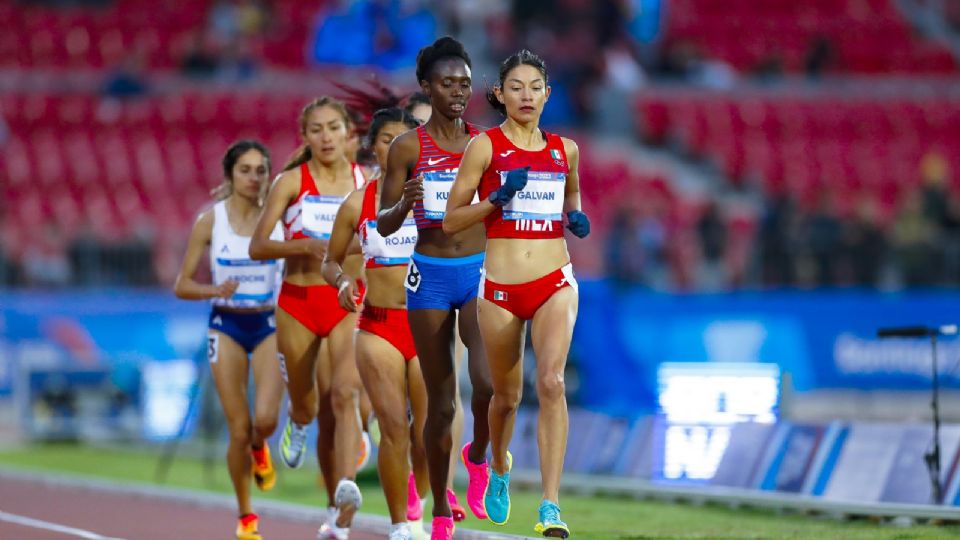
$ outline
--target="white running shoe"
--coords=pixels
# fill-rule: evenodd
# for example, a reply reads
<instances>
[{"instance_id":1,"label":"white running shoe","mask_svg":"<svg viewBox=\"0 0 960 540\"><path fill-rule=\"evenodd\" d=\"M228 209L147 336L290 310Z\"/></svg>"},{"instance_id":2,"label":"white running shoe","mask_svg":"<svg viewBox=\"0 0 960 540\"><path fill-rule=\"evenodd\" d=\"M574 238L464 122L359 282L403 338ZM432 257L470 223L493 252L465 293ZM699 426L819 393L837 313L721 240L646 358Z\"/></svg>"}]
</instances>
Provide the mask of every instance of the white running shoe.
<instances>
[{"instance_id":1,"label":"white running shoe","mask_svg":"<svg viewBox=\"0 0 960 540\"><path fill-rule=\"evenodd\" d=\"M387 540L413 540L411 529L408 523L400 523L392 526Z\"/></svg>"},{"instance_id":2,"label":"white running shoe","mask_svg":"<svg viewBox=\"0 0 960 540\"><path fill-rule=\"evenodd\" d=\"M337 521L342 523L351 524L354 515L360 508L362 504L362 495L358 486L354 481L347 479L342 479L338 484L335 491L335 502L337 509Z\"/></svg>"},{"instance_id":3,"label":"white running shoe","mask_svg":"<svg viewBox=\"0 0 960 540\"><path fill-rule=\"evenodd\" d=\"M334 507L330 507L328 511L327 517L325 521L318 530L317 535L317 540L348 540L349 534L349 528L340 528L335 525L339 515L339 511Z\"/></svg>"}]
</instances>

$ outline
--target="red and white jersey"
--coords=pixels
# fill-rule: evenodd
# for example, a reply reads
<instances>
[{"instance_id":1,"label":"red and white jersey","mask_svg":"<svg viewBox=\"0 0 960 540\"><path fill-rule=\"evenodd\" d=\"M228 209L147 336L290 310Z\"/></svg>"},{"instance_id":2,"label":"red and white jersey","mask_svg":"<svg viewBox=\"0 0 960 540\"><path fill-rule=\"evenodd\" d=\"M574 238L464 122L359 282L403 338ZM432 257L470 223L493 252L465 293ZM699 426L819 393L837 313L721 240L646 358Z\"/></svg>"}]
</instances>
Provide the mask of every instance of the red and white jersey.
<instances>
[{"instance_id":1,"label":"red and white jersey","mask_svg":"<svg viewBox=\"0 0 960 540\"><path fill-rule=\"evenodd\" d=\"M478 188L480 198L484 199L503 185L507 173L511 170L529 166L527 185L503 208L497 208L485 218L486 233L488 238L550 239L563 237L562 217L564 205L565 189L569 166L562 139L559 135L543 132L547 141L546 147L538 151L523 150L514 145L498 126L485 132L491 141L492 155L490 164L484 172Z\"/></svg>"},{"instance_id":2,"label":"red and white jersey","mask_svg":"<svg viewBox=\"0 0 960 540\"><path fill-rule=\"evenodd\" d=\"M441 228L449 192L458 171L463 154L448 152L439 147L423 126L418 126L417 133L420 147L418 160L412 172L412 178L416 178L422 174L424 178L424 194L423 201L416 201L413 208L417 229ZM467 122L466 126L471 138L479 134L479 130L472 124Z\"/></svg>"},{"instance_id":3,"label":"red and white jersey","mask_svg":"<svg viewBox=\"0 0 960 540\"><path fill-rule=\"evenodd\" d=\"M384 238L377 229L377 221L376 202L378 181L372 180L365 186L360 216L357 225L357 233L360 238L366 268L372 268L408 265L418 238L418 232L414 218L406 218L399 230Z\"/></svg>"},{"instance_id":4,"label":"red and white jersey","mask_svg":"<svg viewBox=\"0 0 960 540\"><path fill-rule=\"evenodd\" d=\"M283 216L283 224L284 236L286 240L309 238L329 239L337 211L347 195L324 195L320 193L306 163L300 166L301 176L300 189L297 198L286 209ZM359 165L353 163L352 168L354 179L355 189L359 189L365 184L366 180Z\"/></svg>"}]
</instances>

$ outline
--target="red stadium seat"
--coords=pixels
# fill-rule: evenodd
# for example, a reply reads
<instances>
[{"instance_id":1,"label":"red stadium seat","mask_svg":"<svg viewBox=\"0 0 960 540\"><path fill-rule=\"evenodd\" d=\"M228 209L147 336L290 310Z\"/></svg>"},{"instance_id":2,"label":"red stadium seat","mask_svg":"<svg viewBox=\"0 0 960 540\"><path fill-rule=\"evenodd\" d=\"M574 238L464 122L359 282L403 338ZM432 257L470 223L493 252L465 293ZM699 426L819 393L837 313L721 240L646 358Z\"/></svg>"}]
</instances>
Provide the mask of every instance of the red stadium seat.
<instances>
[{"instance_id":1,"label":"red stadium seat","mask_svg":"<svg viewBox=\"0 0 960 540\"><path fill-rule=\"evenodd\" d=\"M695 43L707 56L722 59L742 71L750 71L769 55L777 54L787 71L801 72L807 52L816 37L825 36L836 49L838 68L842 71L869 73L898 72L949 73L958 71L956 61L944 45L914 36L893 0L808 0L801 2L739 0L713 1L672 1L667 14L666 41L671 42L682 41Z\"/></svg>"}]
</instances>

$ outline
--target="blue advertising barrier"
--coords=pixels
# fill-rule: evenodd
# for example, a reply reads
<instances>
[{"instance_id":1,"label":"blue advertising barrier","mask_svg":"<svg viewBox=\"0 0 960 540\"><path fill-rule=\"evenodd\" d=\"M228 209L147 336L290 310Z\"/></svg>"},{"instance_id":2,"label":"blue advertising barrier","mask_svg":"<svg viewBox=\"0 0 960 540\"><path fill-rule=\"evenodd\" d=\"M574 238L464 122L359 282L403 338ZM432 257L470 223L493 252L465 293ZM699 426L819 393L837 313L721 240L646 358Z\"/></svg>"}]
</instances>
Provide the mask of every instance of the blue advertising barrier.
<instances>
[{"instance_id":1,"label":"blue advertising barrier","mask_svg":"<svg viewBox=\"0 0 960 540\"><path fill-rule=\"evenodd\" d=\"M663 363L775 364L797 392L825 389L889 389L927 391L930 383L930 347L924 340L875 339L878 326L953 324L960 293L946 292L891 295L858 291L750 293L719 295L662 295L636 289L618 289L605 282L583 282L579 314L570 361L577 371L576 407L571 407L570 442L565 468L572 472L628 476L666 483L706 484L798 493L838 500L924 502L930 498L922 456L930 441L927 426L835 423L828 425L796 425L786 422L730 425L728 429L671 423L658 413L658 370ZM202 357L208 305L204 303L178 301L169 292L120 290L70 293L0 293L0 396L9 393L20 363L47 369L57 365L76 370L110 367L113 383L120 388L139 384L140 368L148 362L167 362ZM945 426L943 433L943 481L948 504L960 503L960 426ZM518 469L537 469L536 411L520 411L512 447ZM940 348L943 386L956 387L960 342L945 339ZM730 404L718 399L718 410Z\"/></svg>"},{"instance_id":2,"label":"blue advertising barrier","mask_svg":"<svg viewBox=\"0 0 960 540\"><path fill-rule=\"evenodd\" d=\"M25 433L36 438L93 438L137 436L137 426L142 422L144 437L159 438L156 421L180 424L170 404L180 404L190 396L190 381L181 381L181 386L157 392L158 388L171 385L169 380L149 375L161 373L160 366L190 364L201 358L205 339L208 305L203 302L187 302L176 299L169 291L118 290L63 292L0 292L0 398L9 397L17 390L21 420ZM183 396L171 396L171 389Z\"/></svg>"},{"instance_id":3,"label":"blue advertising barrier","mask_svg":"<svg viewBox=\"0 0 960 540\"><path fill-rule=\"evenodd\" d=\"M894 294L860 291L813 292L809 291L684 295L658 294L638 288L622 288L605 281L583 281L580 288L580 310L570 357L578 375L576 400L588 408L617 416L631 417L657 411L657 368L663 362L757 362L777 364L797 392L819 389L928 389L930 378L930 347L923 339L876 339L876 329L885 326L952 323L960 320L960 293L952 291ZM106 361L116 364L193 357L202 346L206 325L207 303L180 301L166 290L112 290L44 293L34 292L0 292L0 395L10 392L11 365L26 346L34 354L59 355L80 366ZM944 386L958 386L960 342L946 339L939 349Z\"/></svg>"},{"instance_id":4,"label":"blue advertising barrier","mask_svg":"<svg viewBox=\"0 0 960 540\"><path fill-rule=\"evenodd\" d=\"M797 393L819 389L864 389L929 390L932 363L929 342L922 339L876 339L876 332L879 327L922 324L937 325L960 321L960 293L952 291L892 294L862 291L804 291L720 294L712 295L671 295L654 293L637 288L620 288L602 280L581 283L579 314L570 359L578 372L577 400L581 406L619 416L633 416L657 411L657 369L663 362L752 362L776 364ZM941 340L939 351L942 386L960 387L960 340Z\"/></svg>"},{"instance_id":5,"label":"blue advertising barrier","mask_svg":"<svg viewBox=\"0 0 960 540\"><path fill-rule=\"evenodd\" d=\"M204 302L188 302L177 299L168 291L118 289L114 290L66 292L0 292L0 396L10 392L15 365L21 361L29 364L58 365L75 368L111 367L118 378L125 379L128 367L131 379L139 376L135 373L143 362L194 358L203 346L209 306ZM137 384L132 380L120 380L121 385ZM6 380L1 377L5 373L10 374Z\"/></svg>"}]
</instances>

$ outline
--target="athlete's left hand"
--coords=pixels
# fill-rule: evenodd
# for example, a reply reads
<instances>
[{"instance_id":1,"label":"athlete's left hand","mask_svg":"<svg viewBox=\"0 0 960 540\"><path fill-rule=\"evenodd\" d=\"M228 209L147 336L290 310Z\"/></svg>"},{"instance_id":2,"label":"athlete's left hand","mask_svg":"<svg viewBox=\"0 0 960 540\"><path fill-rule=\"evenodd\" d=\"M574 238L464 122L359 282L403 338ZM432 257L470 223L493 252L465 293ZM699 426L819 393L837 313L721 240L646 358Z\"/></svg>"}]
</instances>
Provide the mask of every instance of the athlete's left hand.
<instances>
[{"instance_id":1,"label":"athlete's left hand","mask_svg":"<svg viewBox=\"0 0 960 540\"><path fill-rule=\"evenodd\" d=\"M590 221L586 214L578 210L573 210L567 213L567 218L568 220L567 227L573 234L579 238L584 238L590 234Z\"/></svg>"},{"instance_id":2,"label":"athlete's left hand","mask_svg":"<svg viewBox=\"0 0 960 540\"><path fill-rule=\"evenodd\" d=\"M338 301L341 307L349 312L357 312L360 301L360 296L357 288L356 281L345 274L342 274L338 284Z\"/></svg>"}]
</instances>

